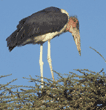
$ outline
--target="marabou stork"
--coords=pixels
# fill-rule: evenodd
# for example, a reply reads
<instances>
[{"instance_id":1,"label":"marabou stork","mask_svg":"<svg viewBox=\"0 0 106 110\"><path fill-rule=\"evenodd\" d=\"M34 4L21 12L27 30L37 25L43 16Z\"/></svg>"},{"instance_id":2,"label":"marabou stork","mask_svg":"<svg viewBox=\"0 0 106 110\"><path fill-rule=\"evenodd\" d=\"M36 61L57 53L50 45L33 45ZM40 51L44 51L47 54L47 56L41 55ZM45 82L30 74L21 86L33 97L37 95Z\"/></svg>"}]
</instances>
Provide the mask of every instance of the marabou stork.
<instances>
[{"instance_id":1,"label":"marabou stork","mask_svg":"<svg viewBox=\"0 0 106 110\"><path fill-rule=\"evenodd\" d=\"M58 7L50 7L46 8L33 14L32 15L22 19L17 26L17 29L6 39L7 43L7 47L9 47L9 51L12 51L13 48L17 46L24 46L24 45L32 43L33 44L40 44L40 56L39 63L40 65L41 81L43 85L43 63L42 59L43 43L47 41L48 41L48 53L47 58L50 68L50 69L52 76L54 82L54 76L51 62L50 47L50 40L63 33L68 31L73 34L72 35L73 37L79 53L81 55L80 39L79 28L79 22L77 18L73 16L70 17L68 13L65 10L57 8ZM42 85L41 87L43 87Z\"/></svg>"}]
</instances>

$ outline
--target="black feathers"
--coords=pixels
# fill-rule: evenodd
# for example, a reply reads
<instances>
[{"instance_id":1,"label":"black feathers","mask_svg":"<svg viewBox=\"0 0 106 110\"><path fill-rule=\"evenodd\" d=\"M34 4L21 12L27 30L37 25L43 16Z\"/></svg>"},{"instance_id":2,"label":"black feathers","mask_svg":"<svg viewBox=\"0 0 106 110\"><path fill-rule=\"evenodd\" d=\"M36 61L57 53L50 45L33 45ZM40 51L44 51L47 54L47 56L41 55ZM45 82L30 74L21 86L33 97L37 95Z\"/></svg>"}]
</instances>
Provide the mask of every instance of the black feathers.
<instances>
[{"instance_id":1,"label":"black feathers","mask_svg":"<svg viewBox=\"0 0 106 110\"><path fill-rule=\"evenodd\" d=\"M33 43L34 37L38 37L37 36L52 32L60 31L64 26L67 22L68 21L68 17L65 13L61 13L61 10L58 8L54 7L50 7L48 8L47 8L31 15L32 16L29 16L21 20L17 26L17 30L12 33L6 40L7 42L7 47L8 45L10 52L15 46L19 46L23 45L23 42L27 41L29 39L31 39L31 41L29 41L29 43ZM42 45L42 43L44 42L40 41ZM27 43L26 43L27 45L28 41Z\"/></svg>"}]
</instances>

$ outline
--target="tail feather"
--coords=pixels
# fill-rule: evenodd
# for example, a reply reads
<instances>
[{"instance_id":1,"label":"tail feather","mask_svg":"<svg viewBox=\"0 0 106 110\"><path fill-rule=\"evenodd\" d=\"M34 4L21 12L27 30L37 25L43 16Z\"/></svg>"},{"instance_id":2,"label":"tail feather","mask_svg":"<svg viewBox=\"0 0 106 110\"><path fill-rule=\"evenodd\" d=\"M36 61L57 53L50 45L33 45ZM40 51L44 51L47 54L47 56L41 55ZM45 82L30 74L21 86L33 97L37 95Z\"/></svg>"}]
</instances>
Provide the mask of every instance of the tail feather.
<instances>
[{"instance_id":1,"label":"tail feather","mask_svg":"<svg viewBox=\"0 0 106 110\"><path fill-rule=\"evenodd\" d=\"M17 30L15 31L6 39L7 43L7 47L9 48L9 51L12 51L13 48L17 46L17 39L16 34L17 36Z\"/></svg>"},{"instance_id":2,"label":"tail feather","mask_svg":"<svg viewBox=\"0 0 106 110\"><path fill-rule=\"evenodd\" d=\"M9 47L9 51L11 52L15 46L13 47Z\"/></svg>"}]
</instances>

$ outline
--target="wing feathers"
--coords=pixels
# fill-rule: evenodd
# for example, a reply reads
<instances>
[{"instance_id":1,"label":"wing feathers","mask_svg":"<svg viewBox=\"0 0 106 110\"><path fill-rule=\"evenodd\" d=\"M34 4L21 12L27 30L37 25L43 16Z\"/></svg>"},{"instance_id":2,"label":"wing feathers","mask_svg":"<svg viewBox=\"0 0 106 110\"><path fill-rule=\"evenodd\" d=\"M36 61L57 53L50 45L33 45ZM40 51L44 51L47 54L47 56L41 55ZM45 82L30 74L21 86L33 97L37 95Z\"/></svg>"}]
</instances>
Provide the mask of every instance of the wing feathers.
<instances>
[{"instance_id":1,"label":"wing feathers","mask_svg":"<svg viewBox=\"0 0 106 110\"><path fill-rule=\"evenodd\" d=\"M51 7L49 8L47 8L43 10L33 14L32 15L25 18L21 20L17 26L17 30L10 35L11 36L6 39L7 41L7 46L9 47L10 51L16 46L18 46L22 45L22 43L29 39L29 38L34 39L34 37L38 37L36 36L41 35L51 32L53 32L60 31L68 21L68 17L65 13L61 13L60 9L59 8Z\"/></svg>"}]
</instances>

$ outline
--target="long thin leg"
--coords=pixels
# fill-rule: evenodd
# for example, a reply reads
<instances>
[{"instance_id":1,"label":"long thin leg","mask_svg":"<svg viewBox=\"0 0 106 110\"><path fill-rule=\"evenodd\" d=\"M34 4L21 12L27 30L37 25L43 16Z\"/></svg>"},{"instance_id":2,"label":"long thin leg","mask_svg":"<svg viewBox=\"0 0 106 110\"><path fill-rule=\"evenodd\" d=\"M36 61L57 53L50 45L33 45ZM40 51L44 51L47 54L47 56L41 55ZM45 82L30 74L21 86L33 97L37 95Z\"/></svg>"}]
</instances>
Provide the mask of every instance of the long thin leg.
<instances>
[{"instance_id":1,"label":"long thin leg","mask_svg":"<svg viewBox=\"0 0 106 110\"><path fill-rule=\"evenodd\" d=\"M52 63L51 59L51 55L50 46L50 40L48 40L48 53L47 58L49 65L52 76L54 82L55 81L54 78L54 76L52 66L51 61Z\"/></svg>"},{"instance_id":2,"label":"long thin leg","mask_svg":"<svg viewBox=\"0 0 106 110\"><path fill-rule=\"evenodd\" d=\"M43 45L40 45L40 56L39 60L40 68L41 78L41 82L42 86L41 86L43 89L43 64L44 64L42 60L43 47Z\"/></svg>"}]
</instances>

